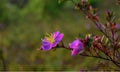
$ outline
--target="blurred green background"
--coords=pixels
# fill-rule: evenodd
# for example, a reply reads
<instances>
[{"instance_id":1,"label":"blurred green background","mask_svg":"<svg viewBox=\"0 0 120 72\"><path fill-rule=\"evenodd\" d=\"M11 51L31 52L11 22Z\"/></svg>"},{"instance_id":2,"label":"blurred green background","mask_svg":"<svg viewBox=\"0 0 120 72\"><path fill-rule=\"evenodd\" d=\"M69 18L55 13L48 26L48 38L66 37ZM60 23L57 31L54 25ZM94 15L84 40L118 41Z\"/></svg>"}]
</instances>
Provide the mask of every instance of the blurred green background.
<instances>
[{"instance_id":1,"label":"blurred green background","mask_svg":"<svg viewBox=\"0 0 120 72\"><path fill-rule=\"evenodd\" d=\"M44 51L36 50L40 48L41 42L41 38L43 38L46 33L54 32L55 31L59 31L65 34L63 41L64 41L66 45L71 42L77 37L79 33L82 34L92 33L96 34L100 34L96 29L92 23L92 22L86 19L84 14L74 9L74 5L69 1L65 1L59 4L57 0L0 0L0 48L3 52L3 56L5 60L6 68L6 69L11 71L22 70L26 71L27 70L33 71L40 70L50 70L48 71L55 70L73 70L77 71L82 69L93 70L99 70L102 68L97 68L97 63L101 61L101 60L93 58L88 58L80 56L78 56L72 57L70 51L68 51L64 49L57 49L56 51L50 50L52 51ZM110 10L114 11L118 18L119 16L120 18L120 7L116 5L116 4L115 0L109 0L109 4L107 0L89 0L90 2L93 6L98 8L99 14L103 23L105 23L104 13L106 9L110 9ZM3 68L2 61L0 61L0 70L4 69ZM118 21L120 22L119 18Z\"/></svg>"}]
</instances>

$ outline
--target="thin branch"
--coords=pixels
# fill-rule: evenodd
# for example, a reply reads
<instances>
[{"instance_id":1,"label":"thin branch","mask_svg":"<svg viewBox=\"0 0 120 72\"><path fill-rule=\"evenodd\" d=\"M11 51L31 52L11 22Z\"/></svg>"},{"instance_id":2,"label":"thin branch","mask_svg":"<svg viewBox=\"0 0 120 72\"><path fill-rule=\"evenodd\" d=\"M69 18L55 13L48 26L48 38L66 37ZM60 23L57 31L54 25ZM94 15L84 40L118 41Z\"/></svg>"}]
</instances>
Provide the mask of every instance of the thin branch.
<instances>
[{"instance_id":1,"label":"thin branch","mask_svg":"<svg viewBox=\"0 0 120 72\"><path fill-rule=\"evenodd\" d=\"M82 12L86 15L90 14L88 15L90 15L89 19L95 24L99 31L105 35L109 40L111 43L112 41L109 37L102 29L102 27L101 29L99 25L103 26L101 25L102 24L98 22L100 21L96 22L93 18L93 15L89 12L87 12L81 9Z\"/></svg>"},{"instance_id":2,"label":"thin branch","mask_svg":"<svg viewBox=\"0 0 120 72\"><path fill-rule=\"evenodd\" d=\"M89 15L89 17L88 17L97 27L100 30L100 32L102 32L109 39L110 42L113 43L114 42L114 40L111 40L111 37L109 35L107 35L107 33L104 32L104 30L103 30L104 28L102 26L100 22L93 19L95 17L88 11L81 8L80 5L78 6L79 10L81 10L85 15ZM112 61L116 66L120 67L120 65L119 65L120 63L119 63L115 61L111 57L113 58L101 50L105 55L108 56L109 58L106 59L106 58L103 58L103 57L98 57L98 56L89 56L89 55L84 55L82 54L83 56L88 56L88 57L95 57L95 58L100 58L106 60ZM76 5L73 0L71 0ZM99 25L101 25L100 27ZM102 27L102 28L101 28ZM103 29L102 28L103 28Z\"/></svg>"},{"instance_id":3,"label":"thin branch","mask_svg":"<svg viewBox=\"0 0 120 72\"><path fill-rule=\"evenodd\" d=\"M97 58L105 60L112 61L106 58L104 58L100 56L96 56L92 55L93 56L90 55L84 54L80 54L78 55L84 56Z\"/></svg>"},{"instance_id":4,"label":"thin branch","mask_svg":"<svg viewBox=\"0 0 120 72\"><path fill-rule=\"evenodd\" d=\"M120 64L120 63L113 61L112 59L105 58L100 56L88 55L87 54L78 54L82 56L93 57L93 58L99 58L99 59L108 60L108 61L113 61L113 62ZM68 50L73 50L71 48L66 47L62 45L61 46L58 45L57 47L55 47L55 48L63 48ZM54 49L54 48L53 48Z\"/></svg>"},{"instance_id":5,"label":"thin branch","mask_svg":"<svg viewBox=\"0 0 120 72\"><path fill-rule=\"evenodd\" d=\"M89 19L96 25L100 32L101 32L108 38L111 43L112 41L109 37L98 25L100 24L100 25L102 24L98 22L100 21L96 22L93 18L93 15L89 12L85 10L84 10L79 7L80 10L86 15L90 15ZM75 4L73 5L78 5L72 0L71 1Z\"/></svg>"}]
</instances>

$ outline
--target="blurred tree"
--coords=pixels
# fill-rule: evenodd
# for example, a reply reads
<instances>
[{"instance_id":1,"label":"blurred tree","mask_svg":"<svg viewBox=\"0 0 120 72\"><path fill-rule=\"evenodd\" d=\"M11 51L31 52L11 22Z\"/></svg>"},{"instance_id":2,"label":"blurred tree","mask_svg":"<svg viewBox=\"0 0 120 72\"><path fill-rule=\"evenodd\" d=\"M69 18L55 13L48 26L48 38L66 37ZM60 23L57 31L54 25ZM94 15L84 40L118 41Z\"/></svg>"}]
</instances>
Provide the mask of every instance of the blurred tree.
<instances>
[{"instance_id":1,"label":"blurred tree","mask_svg":"<svg viewBox=\"0 0 120 72\"><path fill-rule=\"evenodd\" d=\"M9 0L1 0L0 3L0 25L3 26L4 24L5 27L12 23L17 22L18 21L20 17L19 18L20 14L20 10L15 6L10 3Z\"/></svg>"},{"instance_id":2,"label":"blurred tree","mask_svg":"<svg viewBox=\"0 0 120 72\"><path fill-rule=\"evenodd\" d=\"M62 7L65 2L65 1L61 3L58 3L58 0L52 0L48 1L50 0L45 0L45 10L43 11L47 12L51 15L55 15L60 11Z\"/></svg>"},{"instance_id":3,"label":"blurred tree","mask_svg":"<svg viewBox=\"0 0 120 72\"><path fill-rule=\"evenodd\" d=\"M53 17L53 18L57 16L60 11L61 10L64 3L59 4L58 1L59 0L33 0L29 1L29 2L25 8L23 9L22 13L24 16L28 16L29 18L33 17L37 20L45 19L47 16Z\"/></svg>"},{"instance_id":4,"label":"blurred tree","mask_svg":"<svg viewBox=\"0 0 120 72\"><path fill-rule=\"evenodd\" d=\"M20 8L22 8L27 4L29 0L10 0L10 3L15 5Z\"/></svg>"},{"instance_id":5,"label":"blurred tree","mask_svg":"<svg viewBox=\"0 0 120 72\"><path fill-rule=\"evenodd\" d=\"M5 23L8 18L7 17L7 7L6 9L7 0L1 0L0 3L0 23Z\"/></svg>"}]
</instances>

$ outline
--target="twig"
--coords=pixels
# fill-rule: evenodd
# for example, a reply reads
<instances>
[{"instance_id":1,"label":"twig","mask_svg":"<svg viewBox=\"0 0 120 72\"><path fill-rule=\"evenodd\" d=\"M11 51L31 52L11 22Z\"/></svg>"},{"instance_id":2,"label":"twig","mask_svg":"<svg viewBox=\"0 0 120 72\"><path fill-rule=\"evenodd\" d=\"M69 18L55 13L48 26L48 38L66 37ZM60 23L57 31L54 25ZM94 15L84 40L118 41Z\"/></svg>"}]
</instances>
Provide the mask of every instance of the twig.
<instances>
[{"instance_id":1,"label":"twig","mask_svg":"<svg viewBox=\"0 0 120 72\"><path fill-rule=\"evenodd\" d=\"M110 59L99 56L93 56L95 55L90 56L92 55L83 54L79 54L79 55L84 56L96 58L99 58L105 60L112 61L112 62L120 64L120 63L116 62L110 58ZM55 47L58 48L63 48L69 50L73 50L70 48L66 47L62 45L60 46ZM54 48L53 47L53 49L54 49ZM108 55L107 54L107 56L108 56Z\"/></svg>"}]
</instances>

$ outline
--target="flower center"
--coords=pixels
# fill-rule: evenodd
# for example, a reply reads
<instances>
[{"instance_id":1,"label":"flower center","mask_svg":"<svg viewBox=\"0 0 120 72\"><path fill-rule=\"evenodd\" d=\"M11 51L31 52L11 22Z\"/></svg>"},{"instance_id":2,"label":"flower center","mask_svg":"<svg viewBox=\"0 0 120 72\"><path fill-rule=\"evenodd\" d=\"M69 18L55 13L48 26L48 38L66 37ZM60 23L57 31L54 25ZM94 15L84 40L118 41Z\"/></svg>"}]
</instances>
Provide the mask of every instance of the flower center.
<instances>
[{"instance_id":1,"label":"flower center","mask_svg":"<svg viewBox=\"0 0 120 72\"><path fill-rule=\"evenodd\" d=\"M47 33L45 38L51 43L54 43L55 41L55 40L52 35L53 34L49 34Z\"/></svg>"}]
</instances>

